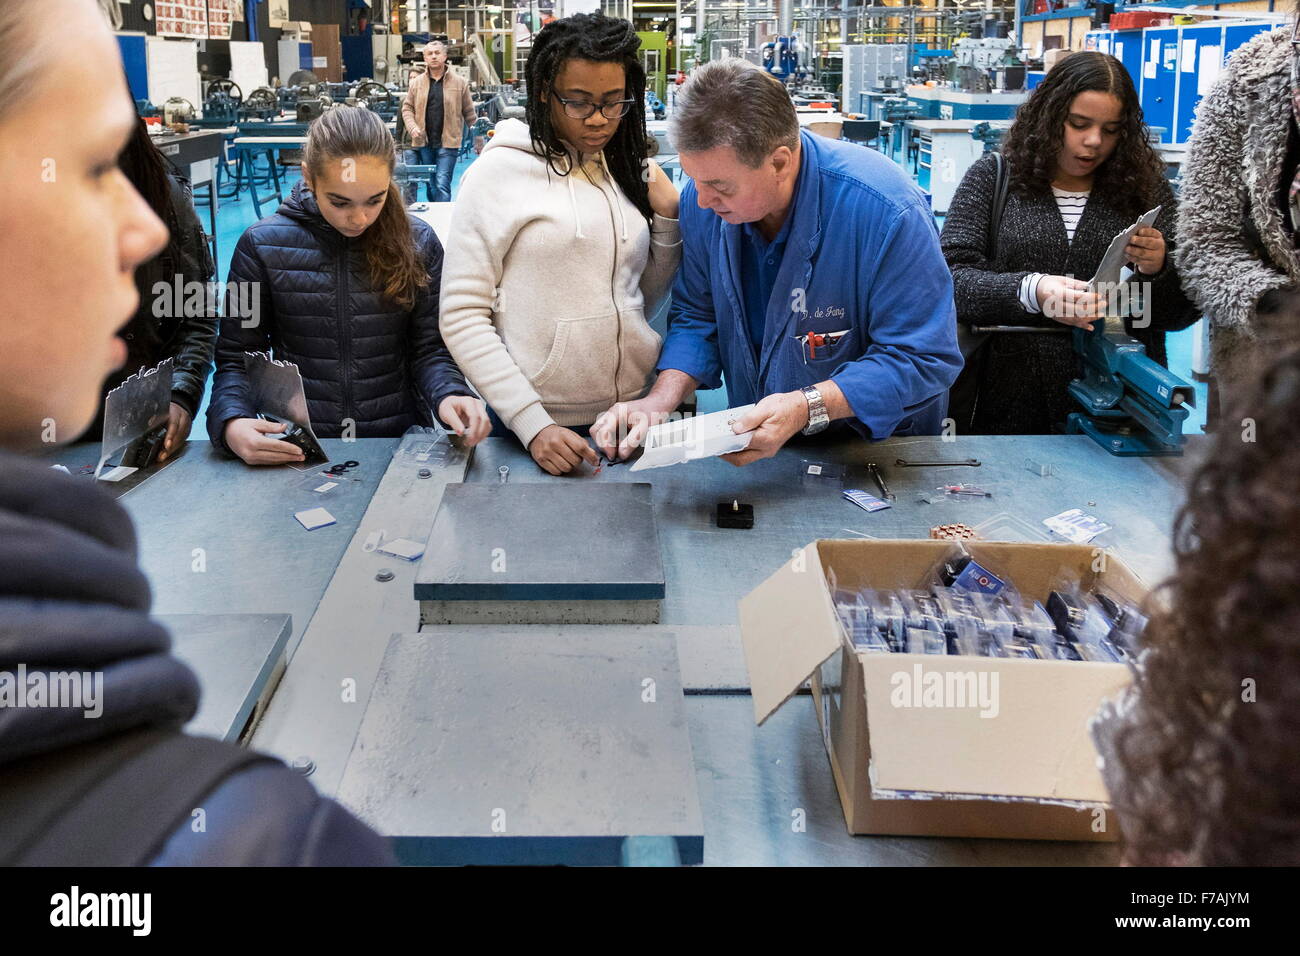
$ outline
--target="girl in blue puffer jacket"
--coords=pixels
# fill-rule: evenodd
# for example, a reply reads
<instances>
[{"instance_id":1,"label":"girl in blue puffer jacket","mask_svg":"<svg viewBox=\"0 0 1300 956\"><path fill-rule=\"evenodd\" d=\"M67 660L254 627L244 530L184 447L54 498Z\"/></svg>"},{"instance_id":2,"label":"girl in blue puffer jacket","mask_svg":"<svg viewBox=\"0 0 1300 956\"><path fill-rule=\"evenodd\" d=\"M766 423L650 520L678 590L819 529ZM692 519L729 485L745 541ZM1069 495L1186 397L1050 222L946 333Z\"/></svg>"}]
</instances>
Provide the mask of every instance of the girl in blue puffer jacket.
<instances>
[{"instance_id":1,"label":"girl in blue puffer jacket","mask_svg":"<svg viewBox=\"0 0 1300 956\"><path fill-rule=\"evenodd\" d=\"M473 395L439 333L439 294L443 249L430 226L408 215L392 178L396 155L394 142L382 118L367 109L338 106L311 124L303 154L303 178L277 212L250 227L238 242L231 261L226 313L221 326L207 427L212 441L250 464L282 464L303 460L297 446L268 437L285 426L257 419L244 366L244 353L270 350L276 359L295 363L301 372L312 426L318 437L394 437L414 425L431 425L433 415L472 446L491 430L484 403Z\"/></svg>"}]
</instances>

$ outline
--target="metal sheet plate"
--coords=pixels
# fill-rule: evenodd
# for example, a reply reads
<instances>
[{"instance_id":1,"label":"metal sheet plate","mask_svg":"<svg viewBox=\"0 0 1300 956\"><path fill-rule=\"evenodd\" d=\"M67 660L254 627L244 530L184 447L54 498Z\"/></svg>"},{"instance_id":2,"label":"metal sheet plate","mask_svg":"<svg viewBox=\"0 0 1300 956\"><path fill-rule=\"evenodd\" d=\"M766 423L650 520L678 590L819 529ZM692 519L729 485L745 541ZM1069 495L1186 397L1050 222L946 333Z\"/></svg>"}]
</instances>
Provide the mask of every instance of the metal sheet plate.
<instances>
[{"instance_id":1,"label":"metal sheet plate","mask_svg":"<svg viewBox=\"0 0 1300 956\"><path fill-rule=\"evenodd\" d=\"M427 601L526 601L653 600L664 597L664 574L649 483L497 483L449 485L446 489L416 577L415 599Z\"/></svg>"},{"instance_id":2,"label":"metal sheet plate","mask_svg":"<svg viewBox=\"0 0 1300 956\"><path fill-rule=\"evenodd\" d=\"M676 837L683 863L701 862L703 831L674 638L609 628L602 633L550 633L544 641L528 634L508 634L492 640L469 639L450 627L427 633L395 635L387 650L337 796L380 832L393 838L400 858L407 863L618 863L623 838L648 835Z\"/></svg>"},{"instance_id":3,"label":"metal sheet plate","mask_svg":"<svg viewBox=\"0 0 1300 956\"><path fill-rule=\"evenodd\" d=\"M185 728L188 732L234 742L238 740L284 657L292 626L290 615L216 614L170 614L156 617L172 634L174 654L193 669L202 688L199 711Z\"/></svg>"}]
</instances>

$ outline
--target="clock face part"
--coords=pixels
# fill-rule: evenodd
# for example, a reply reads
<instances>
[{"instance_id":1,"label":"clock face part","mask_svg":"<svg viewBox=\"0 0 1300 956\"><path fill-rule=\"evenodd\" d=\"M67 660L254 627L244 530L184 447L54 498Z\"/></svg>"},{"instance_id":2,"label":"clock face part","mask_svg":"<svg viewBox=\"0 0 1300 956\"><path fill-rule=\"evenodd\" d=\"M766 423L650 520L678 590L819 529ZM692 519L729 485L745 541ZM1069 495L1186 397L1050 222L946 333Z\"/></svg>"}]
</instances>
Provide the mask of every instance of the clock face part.
<instances>
[{"instance_id":1,"label":"clock face part","mask_svg":"<svg viewBox=\"0 0 1300 956\"><path fill-rule=\"evenodd\" d=\"M147 21L151 21L153 18L153 10L151 4L145 3L142 8L142 16Z\"/></svg>"}]
</instances>

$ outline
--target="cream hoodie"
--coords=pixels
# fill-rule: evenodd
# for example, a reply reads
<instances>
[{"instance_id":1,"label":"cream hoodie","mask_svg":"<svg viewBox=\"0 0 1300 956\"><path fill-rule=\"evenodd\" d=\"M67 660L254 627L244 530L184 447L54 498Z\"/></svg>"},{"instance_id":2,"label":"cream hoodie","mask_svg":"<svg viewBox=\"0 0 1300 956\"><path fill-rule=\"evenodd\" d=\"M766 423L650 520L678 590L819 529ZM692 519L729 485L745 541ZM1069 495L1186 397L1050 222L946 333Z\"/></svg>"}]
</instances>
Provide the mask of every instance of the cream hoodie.
<instances>
[{"instance_id":1,"label":"cream hoodie","mask_svg":"<svg viewBox=\"0 0 1300 956\"><path fill-rule=\"evenodd\" d=\"M681 256L678 222L655 216L651 226L613 181L601 152L564 175L557 175L533 149L526 124L515 118L497 123L494 136L462 179L446 244L441 287L441 332L465 377L526 446L547 425L587 426L614 403L641 398L652 384L662 340L646 321L667 294Z\"/></svg>"}]
</instances>

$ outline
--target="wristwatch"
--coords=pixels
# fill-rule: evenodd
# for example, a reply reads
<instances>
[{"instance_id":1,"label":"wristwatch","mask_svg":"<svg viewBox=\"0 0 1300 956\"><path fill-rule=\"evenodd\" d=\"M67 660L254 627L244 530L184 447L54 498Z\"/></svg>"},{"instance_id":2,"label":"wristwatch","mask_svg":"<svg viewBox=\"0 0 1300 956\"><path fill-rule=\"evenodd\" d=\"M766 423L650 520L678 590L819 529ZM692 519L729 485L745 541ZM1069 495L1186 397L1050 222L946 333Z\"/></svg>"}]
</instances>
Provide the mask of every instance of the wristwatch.
<instances>
[{"instance_id":1,"label":"wristwatch","mask_svg":"<svg viewBox=\"0 0 1300 956\"><path fill-rule=\"evenodd\" d=\"M807 402L809 410L809 418L807 426L802 430L802 434L811 435L821 432L829 425L830 420L825 403L818 389L814 386L806 386L801 390Z\"/></svg>"}]
</instances>

